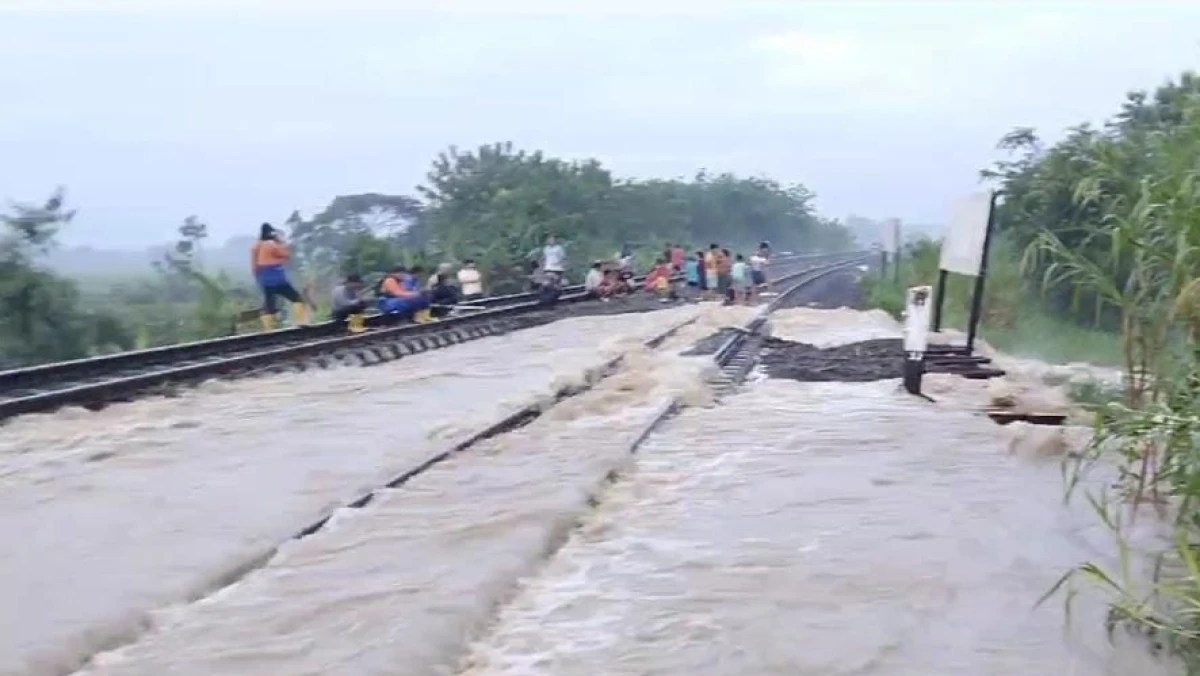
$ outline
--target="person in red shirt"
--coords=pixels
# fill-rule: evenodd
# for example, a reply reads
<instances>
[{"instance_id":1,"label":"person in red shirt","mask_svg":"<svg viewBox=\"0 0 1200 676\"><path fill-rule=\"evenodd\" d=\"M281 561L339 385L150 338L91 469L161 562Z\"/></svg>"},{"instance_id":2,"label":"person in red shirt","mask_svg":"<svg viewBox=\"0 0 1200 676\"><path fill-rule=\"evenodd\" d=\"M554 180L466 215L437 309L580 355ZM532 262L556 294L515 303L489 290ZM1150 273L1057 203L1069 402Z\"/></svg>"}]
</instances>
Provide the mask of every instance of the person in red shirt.
<instances>
[{"instance_id":1,"label":"person in red shirt","mask_svg":"<svg viewBox=\"0 0 1200 676\"><path fill-rule=\"evenodd\" d=\"M686 255L684 249L680 245L676 244L670 248L670 263L676 273L682 272Z\"/></svg>"}]
</instances>

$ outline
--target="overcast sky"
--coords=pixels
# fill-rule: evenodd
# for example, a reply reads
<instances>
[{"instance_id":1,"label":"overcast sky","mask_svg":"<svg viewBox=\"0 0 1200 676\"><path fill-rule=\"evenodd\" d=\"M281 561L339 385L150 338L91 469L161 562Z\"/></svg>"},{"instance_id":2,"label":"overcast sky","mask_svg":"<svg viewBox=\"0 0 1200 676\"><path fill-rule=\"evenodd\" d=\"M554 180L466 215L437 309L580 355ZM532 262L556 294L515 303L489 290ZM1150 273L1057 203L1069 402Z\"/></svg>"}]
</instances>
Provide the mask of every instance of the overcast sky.
<instances>
[{"instance_id":1,"label":"overcast sky","mask_svg":"<svg viewBox=\"0 0 1200 676\"><path fill-rule=\"evenodd\" d=\"M618 174L643 177L690 175L696 168L768 175L810 186L824 215L898 216L909 222L940 222L952 197L972 189L999 136L1016 125L1032 125L1052 137L1079 121L1100 119L1115 111L1127 89L1150 87L1200 62L1200 3L804 2L621 0L429 0L417 3L352 0L0 0L0 197L35 201L63 183L80 214L66 240L103 246L136 246L165 240L184 215L199 214L218 237L252 232L261 220L282 220L294 207L309 212L337 194L368 191L411 192L440 148L506 140L566 157L598 157Z\"/></svg>"}]
</instances>

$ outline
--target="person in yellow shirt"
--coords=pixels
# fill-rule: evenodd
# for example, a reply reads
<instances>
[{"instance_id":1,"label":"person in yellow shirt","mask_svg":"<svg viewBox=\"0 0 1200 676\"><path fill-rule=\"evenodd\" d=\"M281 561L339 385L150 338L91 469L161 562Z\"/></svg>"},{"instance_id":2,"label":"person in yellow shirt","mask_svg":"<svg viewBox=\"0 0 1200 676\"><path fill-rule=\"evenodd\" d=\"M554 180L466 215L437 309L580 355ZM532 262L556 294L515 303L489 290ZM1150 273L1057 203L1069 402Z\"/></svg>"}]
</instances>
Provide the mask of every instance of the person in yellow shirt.
<instances>
[{"instance_id":1,"label":"person in yellow shirt","mask_svg":"<svg viewBox=\"0 0 1200 676\"><path fill-rule=\"evenodd\" d=\"M705 287L705 297L711 299L717 297L718 287L718 270L720 254L719 244L712 243L704 257Z\"/></svg>"},{"instance_id":2,"label":"person in yellow shirt","mask_svg":"<svg viewBox=\"0 0 1200 676\"><path fill-rule=\"evenodd\" d=\"M288 279L284 266L291 256L286 244L282 242L280 233L268 223L263 223L260 229L260 238L252 245L251 258L252 274L263 292L264 302L260 315L260 320L265 330L275 329L275 316L278 311L275 301L275 296L281 296L292 304L293 318L296 324L304 324L306 317L306 307L300 295Z\"/></svg>"}]
</instances>

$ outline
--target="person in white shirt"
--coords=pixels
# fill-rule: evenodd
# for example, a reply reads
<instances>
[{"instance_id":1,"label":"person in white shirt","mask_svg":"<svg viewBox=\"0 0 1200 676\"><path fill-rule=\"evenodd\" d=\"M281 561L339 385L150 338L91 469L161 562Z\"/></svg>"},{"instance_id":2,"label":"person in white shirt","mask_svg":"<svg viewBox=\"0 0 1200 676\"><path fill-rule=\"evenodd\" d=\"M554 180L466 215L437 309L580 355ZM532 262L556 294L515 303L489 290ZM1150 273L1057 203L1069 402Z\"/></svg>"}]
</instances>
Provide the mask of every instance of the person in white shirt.
<instances>
[{"instance_id":1,"label":"person in white shirt","mask_svg":"<svg viewBox=\"0 0 1200 676\"><path fill-rule=\"evenodd\" d=\"M457 273L457 278L465 301L471 301L482 297L483 293L482 279L481 274L476 267L475 261L471 259L466 259L463 266Z\"/></svg>"},{"instance_id":2,"label":"person in white shirt","mask_svg":"<svg viewBox=\"0 0 1200 676\"><path fill-rule=\"evenodd\" d=\"M766 286L766 276L765 272L767 259L761 251L757 251L751 256L749 260L751 272L751 281L755 290Z\"/></svg>"},{"instance_id":3,"label":"person in white shirt","mask_svg":"<svg viewBox=\"0 0 1200 676\"><path fill-rule=\"evenodd\" d=\"M602 267L602 263L596 260L592 265L587 274L584 281L585 291L589 293L598 295L600 288L604 281L605 276Z\"/></svg>"},{"instance_id":4,"label":"person in white shirt","mask_svg":"<svg viewBox=\"0 0 1200 676\"><path fill-rule=\"evenodd\" d=\"M555 273L561 275L565 269L565 251L561 244L558 243L556 236L552 234L547 238L547 242L543 249L542 271L550 273Z\"/></svg>"}]
</instances>

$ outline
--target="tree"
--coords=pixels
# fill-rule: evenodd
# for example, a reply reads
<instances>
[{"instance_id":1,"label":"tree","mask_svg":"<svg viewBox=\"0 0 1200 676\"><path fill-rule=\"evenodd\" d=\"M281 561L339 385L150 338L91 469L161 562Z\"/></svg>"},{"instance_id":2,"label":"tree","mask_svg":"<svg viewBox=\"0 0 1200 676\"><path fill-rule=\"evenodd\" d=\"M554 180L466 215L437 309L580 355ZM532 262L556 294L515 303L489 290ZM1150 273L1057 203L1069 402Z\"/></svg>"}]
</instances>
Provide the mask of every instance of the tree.
<instances>
[{"instance_id":1,"label":"tree","mask_svg":"<svg viewBox=\"0 0 1200 676\"><path fill-rule=\"evenodd\" d=\"M569 271L578 275L591 259L610 256L625 242L647 252L658 252L667 241L702 247L715 240L733 249L748 250L765 238L778 245L801 250L848 246L853 238L839 223L817 219L811 207L814 195L802 185L782 185L766 178L741 178L730 174L712 175L702 171L692 180L617 180L595 160L570 162L516 149L509 143L497 143L466 152L453 147L436 157L425 184L418 189L427 203L421 222L427 236L427 249L434 257L454 259L475 258L488 271L489 279L515 282L529 253L538 249L550 232L558 235L568 247Z\"/></svg>"},{"instance_id":2,"label":"tree","mask_svg":"<svg viewBox=\"0 0 1200 676\"><path fill-rule=\"evenodd\" d=\"M45 269L40 262L45 254L55 246L58 232L72 220L76 212L65 208L65 191L59 188L41 205L13 204L10 213L0 216L0 304L0 361L9 366L86 357L95 350L105 351L132 347L132 337L121 330L109 313L81 309L78 290L72 282Z\"/></svg>"}]
</instances>

